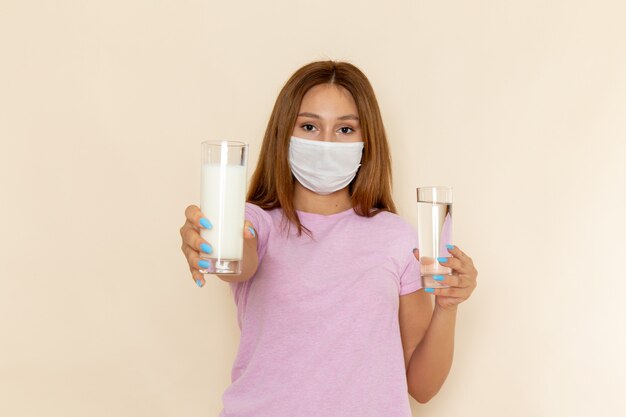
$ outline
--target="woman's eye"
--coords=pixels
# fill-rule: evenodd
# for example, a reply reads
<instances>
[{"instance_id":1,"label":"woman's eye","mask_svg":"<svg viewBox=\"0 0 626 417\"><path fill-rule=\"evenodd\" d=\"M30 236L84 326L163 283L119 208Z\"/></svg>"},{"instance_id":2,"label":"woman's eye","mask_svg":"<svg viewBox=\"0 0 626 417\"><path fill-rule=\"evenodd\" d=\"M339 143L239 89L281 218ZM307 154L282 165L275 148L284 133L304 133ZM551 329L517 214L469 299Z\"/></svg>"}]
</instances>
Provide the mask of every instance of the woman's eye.
<instances>
[{"instance_id":1,"label":"woman's eye","mask_svg":"<svg viewBox=\"0 0 626 417\"><path fill-rule=\"evenodd\" d=\"M301 126L303 127L302 128L306 131L310 131L315 128L314 127L314 126L310 124L305 124ZM311 129L308 128L310 127Z\"/></svg>"},{"instance_id":2,"label":"woman's eye","mask_svg":"<svg viewBox=\"0 0 626 417\"><path fill-rule=\"evenodd\" d=\"M350 129L348 130L353 131L355 130L350 127L344 127L340 128L341 132L345 134L351 133L349 131L345 131L345 129Z\"/></svg>"}]
</instances>

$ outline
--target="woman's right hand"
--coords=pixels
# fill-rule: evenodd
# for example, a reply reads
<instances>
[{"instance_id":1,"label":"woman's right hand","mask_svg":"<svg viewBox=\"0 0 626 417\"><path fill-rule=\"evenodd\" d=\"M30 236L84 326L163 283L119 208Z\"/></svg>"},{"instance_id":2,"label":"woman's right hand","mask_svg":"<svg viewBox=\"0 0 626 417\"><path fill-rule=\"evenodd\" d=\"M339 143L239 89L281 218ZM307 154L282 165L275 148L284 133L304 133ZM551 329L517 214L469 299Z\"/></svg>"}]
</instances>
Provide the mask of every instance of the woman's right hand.
<instances>
[{"instance_id":1,"label":"woman's right hand","mask_svg":"<svg viewBox=\"0 0 626 417\"><path fill-rule=\"evenodd\" d=\"M212 226L209 219L204 216L197 205L190 205L185 210L185 214L186 220L180 230L182 241L181 249L187 260L192 277L198 286L201 287L205 284L204 275L198 270L206 268L206 265L200 265L200 262L208 262L200 259L200 251L208 254L212 252L211 244L200 237L200 229L205 228L210 229ZM244 239L251 239L257 236L250 222L246 220L244 224Z\"/></svg>"}]
</instances>

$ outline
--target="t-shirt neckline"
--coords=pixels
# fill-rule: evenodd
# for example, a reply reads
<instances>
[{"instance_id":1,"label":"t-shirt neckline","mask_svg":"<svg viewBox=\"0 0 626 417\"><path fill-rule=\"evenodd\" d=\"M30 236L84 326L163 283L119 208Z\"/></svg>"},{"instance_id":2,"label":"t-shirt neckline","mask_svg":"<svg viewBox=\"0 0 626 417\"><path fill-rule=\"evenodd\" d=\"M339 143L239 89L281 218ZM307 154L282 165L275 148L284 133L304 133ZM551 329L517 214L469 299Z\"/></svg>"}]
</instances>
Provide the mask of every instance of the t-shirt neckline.
<instances>
[{"instance_id":1,"label":"t-shirt neckline","mask_svg":"<svg viewBox=\"0 0 626 417\"><path fill-rule=\"evenodd\" d=\"M303 218L318 219L322 220L327 219L333 219L343 217L355 213L353 207L346 209L346 210L331 214L327 215L317 213L295 210L299 218Z\"/></svg>"}]
</instances>

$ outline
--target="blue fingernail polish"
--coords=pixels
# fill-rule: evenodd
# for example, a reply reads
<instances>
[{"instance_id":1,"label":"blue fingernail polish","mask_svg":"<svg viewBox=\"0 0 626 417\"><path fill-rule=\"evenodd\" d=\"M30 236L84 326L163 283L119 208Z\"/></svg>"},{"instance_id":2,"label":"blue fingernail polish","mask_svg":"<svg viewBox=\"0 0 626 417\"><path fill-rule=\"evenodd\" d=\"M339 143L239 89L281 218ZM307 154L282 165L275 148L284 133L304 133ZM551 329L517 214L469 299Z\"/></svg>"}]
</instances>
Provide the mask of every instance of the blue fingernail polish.
<instances>
[{"instance_id":1,"label":"blue fingernail polish","mask_svg":"<svg viewBox=\"0 0 626 417\"><path fill-rule=\"evenodd\" d=\"M447 262L447 258L445 257L438 257L437 260L438 262L443 263Z\"/></svg>"},{"instance_id":2,"label":"blue fingernail polish","mask_svg":"<svg viewBox=\"0 0 626 417\"><path fill-rule=\"evenodd\" d=\"M434 292L434 288L425 288L424 291L428 293L432 293Z\"/></svg>"},{"instance_id":3,"label":"blue fingernail polish","mask_svg":"<svg viewBox=\"0 0 626 417\"><path fill-rule=\"evenodd\" d=\"M454 249L454 245L448 244L446 244L446 248L449 250Z\"/></svg>"},{"instance_id":4,"label":"blue fingernail polish","mask_svg":"<svg viewBox=\"0 0 626 417\"><path fill-rule=\"evenodd\" d=\"M253 236L254 237L256 237L256 233L254 229L250 226L248 226L248 229Z\"/></svg>"},{"instance_id":5,"label":"blue fingernail polish","mask_svg":"<svg viewBox=\"0 0 626 417\"><path fill-rule=\"evenodd\" d=\"M203 227L207 229L211 229L212 227L212 225L209 221L209 220L203 217L203 218L200 219L200 223Z\"/></svg>"},{"instance_id":6,"label":"blue fingernail polish","mask_svg":"<svg viewBox=\"0 0 626 417\"><path fill-rule=\"evenodd\" d=\"M212 247L209 245L205 243L202 243L200 246L202 251L209 254L212 253Z\"/></svg>"},{"instance_id":7,"label":"blue fingernail polish","mask_svg":"<svg viewBox=\"0 0 626 417\"><path fill-rule=\"evenodd\" d=\"M444 280L444 276L442 275L434 275L433 278L435 281L440 281Z\"/></svg>"},{"instance_id":8,"label":"blue fingernail polish","mask_svg":"<svg viewBox=\"0 0 626 417\"><path fill-rule=\"evenodd\" d=\"M198 264L200 268L205 269L211 268L210 267L210 262L206 260L199 260Z\"/></svg>"},{"instance_id":9,"label":"blue fingernail polish","mask_svg":"<svg viewBox=\"0 0 626 417\"><path fill-rule=\"evenodd\" d=\"M202 283L200 279L197 279L196 282L199 287L202 287Z\"/></svg>"}]
</instances>

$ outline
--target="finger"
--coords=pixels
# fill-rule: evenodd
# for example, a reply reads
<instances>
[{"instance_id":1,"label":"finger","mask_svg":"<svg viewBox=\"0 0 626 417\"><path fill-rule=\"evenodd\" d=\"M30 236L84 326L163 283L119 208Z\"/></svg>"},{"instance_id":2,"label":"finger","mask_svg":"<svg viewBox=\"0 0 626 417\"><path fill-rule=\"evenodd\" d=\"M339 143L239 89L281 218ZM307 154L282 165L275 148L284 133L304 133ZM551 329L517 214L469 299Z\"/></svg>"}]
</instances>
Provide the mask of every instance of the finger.
<instances>
[{"instance_id":1,"label":"finger","mask_svg":"<svg viewBox=\"0 0 626 417\"><path fill-rule=\"evenodd\" d=\"M186 220L182 227L180 229L180 234L183 239L185 238L185 234L188 228L196 231L199 232L200 230L200 228L194 225L188 220Z\"/></svg>"},{"instance_id":2,"label":"finger","mask_svg":"<svg viewBox=\"0 0 626 417\"><path fill-rule=\"evenodd\" d=\"M458 246L452 245L446 245L447 251L455 257L467 262L472 263L473 263L471 258L461 250Z\"/></svg>"},{"instance_id":3,"label":"finger","mask_svg":"<svg viewBox=\"0 0 626 417\"><path fill-rule=\"evenodd\" d=\"M438 296L455 297L462 298L466 298L471 294L471 290L464 288L452 288L454 287L446 288L436 288L428 287L423 290L428 293Z\"/></svg>"},{"instance_id":4,"label":"finger","mask_svg":"<svg viewBox=\"0 0 626 417\"><path fill-rule=\"evenodd\" d=\"M465 274L460 274L460 279L462 283L462 287L471 289L473 291L477 286L477 282L476 277L475 275Z\"/></svg>"},{"instance_id":5,"label":"finger","mask_svg":"<svg viewBox=\"0 0 626 417\"><path fill-rule=\"evenodd\" d=\"M183 241L185 245L189 246L197 251L201 251L207 254L213 253L212 245L202 238L197 229L190 227L186 227L188 228L181 229L181 233Z\"/></svg>"},{"instance_id":6,"label":"finger","mask_svg":"<svg viewBox=\"0 0 626 417\"><path fill-rule=\"evenodd\" d=\"M450 268L461 273L470 273L470 266L463 261L457 258L451 257L438 257L437 260L440 264L442 266Z\"/></svg>"},{"instance_id":7,"label":"finger","mask_svg":"<svg viewBox=\"0 0 626 417\"><path fill-rule=\"evenodd\" d=\"M459 286L464 287L475 287L477 280L477 272L473 265L469 265L468 272L462 272L457 274L461 283Z\"/></svg>"},{"instance_id":8,"label":"finger","mask_svg":"<svg viewBox=\"0 0 626 417\"><path fill-rule=\"evenodd\" d=\"M190 268L193 268L194 270L207 269L211 267L211 260L200 258L199 252L188 246L183 247L183 251L186 257Z\"/></svg>"},{"instance_id":9,"label":"finger","mask_svg":"<svg viewBox=\"0 0 626 417\"><path fill-rule=\"evenodd\" d=\"M253 226L251 222L247 220L245 220L244 225L244 239L252 239L257 237L257 233Z\"/></svg>"},{"instance_id":10,"label":"finger","mask_svg":"<svg viewBox=\"0 0 626 417\"><path fill-rule=\"evenodd\" d=\"M205 282L203 274L197 271L196 271L190 267L191 274L193 279L198 287L203 287L205 283Z\"/></svg>"},{"instance_id":11,"label":"finger","mask_svg":"<svg viewBox=\"0 0 626 417\"><path fill-rule=\"evenodd\" d=\"M187 245L183 245L182 248L181 248L184 254L188 264L189 268L194 270L198 270L199 268L198 262L199 258L199 254L191 247Z\"/></svg>"},{"instance_id":12,"label":"finger","mask_svg":"<svg viewBox=\"0 0 626 417\"><path fill-rule=\"evenodd\" d=\"M185 210L185 215L187 220L196 227L200 228L211 229L212 225L210 221L204 216L199 207L195 205L189 205Z\"/></svg>"},{"instance_id":13,"label":"finger","mask_svg":"<svg viewBox=\"0 0 626 417\"><path fill-rule=\"evenodd\" d=\"M433 278L442 285L446 285L450 287L458 287L463 288L469 286L468 282L459 275L457 274L452 274L450 275L438 275L438 277L443 277L443 280L438 280Z\"/></svg>"}]
</instances>

